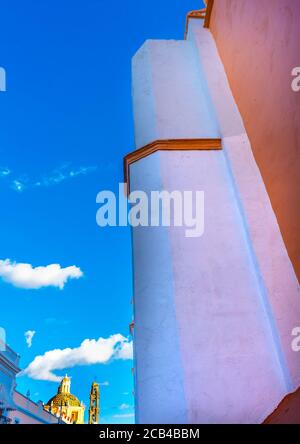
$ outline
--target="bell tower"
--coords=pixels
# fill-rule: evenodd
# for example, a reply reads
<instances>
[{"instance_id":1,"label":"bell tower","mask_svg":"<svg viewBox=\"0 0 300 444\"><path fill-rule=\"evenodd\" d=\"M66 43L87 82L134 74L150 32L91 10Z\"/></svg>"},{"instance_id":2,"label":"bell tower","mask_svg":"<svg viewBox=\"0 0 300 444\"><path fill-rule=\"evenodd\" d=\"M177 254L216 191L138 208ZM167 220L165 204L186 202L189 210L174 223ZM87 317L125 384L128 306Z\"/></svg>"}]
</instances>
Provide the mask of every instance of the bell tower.
<instances>
[{"instance_id":1,"label":"bell tower","mask_svg":"<svg viewBox=\"0 0 300 444\"><path fill-rule=\"evenodd\" d=\"M90 394L90 398L89 415L88 424L99 424L100 406L100 397L99 384L95 382L92 383Z\"/></svg>"}]
</instances>

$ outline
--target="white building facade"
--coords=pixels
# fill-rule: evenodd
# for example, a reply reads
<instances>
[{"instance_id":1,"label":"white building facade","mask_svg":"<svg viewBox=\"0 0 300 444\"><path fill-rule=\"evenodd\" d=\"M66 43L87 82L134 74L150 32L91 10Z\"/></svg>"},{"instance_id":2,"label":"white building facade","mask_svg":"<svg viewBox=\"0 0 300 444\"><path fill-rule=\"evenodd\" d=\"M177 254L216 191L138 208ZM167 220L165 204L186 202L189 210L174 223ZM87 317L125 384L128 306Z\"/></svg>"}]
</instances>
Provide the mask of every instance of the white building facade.
<instances>
[{"instance_id":1,"label":"white building facade","mask_svg":"<svg viewBox=\"0 0 300 444\"><path fill-rule=\"evenodd\" d=\"M131 191L140 190L150 195L151 191L203 191L205 196L205 227L202 237L186 238L185 227L133 227L134 305L135 324L134 331L136 423L261 423L276 407L286 394L295 390L300 384L300 357L292 348L292 332L300 321L300 302L299 285L287 252L262 178L253 156L249 139L229 86L213 37L201 19L190 19L186 41L147 41L133 58L133 98L136 150L125 158L125 172Z\"/></svg>"},{"instance_id":2,"label":"white building facade","mask_svg":"<svg viewBox=\"0 0 300 444\"><path fill-rule=\"evenodd\" d=\"M45 411L42 402L36 403L16 390L16 375L20 372L19 363L20 357L7 345L0 340L0 413L0 424L56 424L60 422L59 418Z\"/></svg>"}]
</instances>

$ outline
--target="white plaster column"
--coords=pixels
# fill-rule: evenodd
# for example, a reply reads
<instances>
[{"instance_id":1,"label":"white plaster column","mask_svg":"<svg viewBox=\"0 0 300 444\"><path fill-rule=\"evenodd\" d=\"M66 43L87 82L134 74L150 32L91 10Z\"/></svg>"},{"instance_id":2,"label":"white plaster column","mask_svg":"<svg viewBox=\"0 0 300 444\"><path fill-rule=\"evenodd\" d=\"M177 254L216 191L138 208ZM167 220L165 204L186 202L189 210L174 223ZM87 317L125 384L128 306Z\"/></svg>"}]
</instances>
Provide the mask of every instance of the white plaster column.
<instances>
[{"instance_id":1,"label":"white plaster column","mask_svg":"<svg viewBox=\"0 0 300 444\"><path fill-rule=\"evenodd\" d=\"M202 20L190 20L187 41L147 41L133 58L133 96L136 148L140 148L156 140L222 138L222 150L176 151L158 151L132 163L129 170L131 190L154 191L205 191L205 232L200 238L185 238L185 227L138 227L133 229L133 248L135 327L134 332L136 416L138 423L261 423L286 394L300 384L300 358L291 348L291 331L300 322L300 300L298 283L279 231L278 225L259 171L253 157L250 144L227 81L211 32L203 27Z\"/></svg>"}]
</instances>

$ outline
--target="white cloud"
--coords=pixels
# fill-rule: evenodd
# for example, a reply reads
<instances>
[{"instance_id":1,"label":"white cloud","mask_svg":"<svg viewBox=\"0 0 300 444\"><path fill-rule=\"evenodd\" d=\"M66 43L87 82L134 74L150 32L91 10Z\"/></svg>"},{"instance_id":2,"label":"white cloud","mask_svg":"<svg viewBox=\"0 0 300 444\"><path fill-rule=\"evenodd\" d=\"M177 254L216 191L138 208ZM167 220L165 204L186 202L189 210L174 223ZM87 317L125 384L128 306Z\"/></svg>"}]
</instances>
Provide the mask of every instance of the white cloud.
<instances>
[{"instance_id":1,"label":"white cloud","mask_svg":"<svg viewBox=\"0 0 300 444\"><path fill-rule=\"evenodd\" d=\"M66 164L54 170L47 176L45 176L40 180L34 183L33 186L51 186L56 185L68 179L74 178L81 175L85 175L92 172L98 168L95 166L87 166L75 168L71 168L69 164Z\"/></svg>"},{"instance_id":2,"label":"white cloud","mask_svg":"<svg viewBox=\"0 0 300 444\"><path fill-rule=\"evenodd\" d=\"M5 167L0 167L0 177L6 177L10 175L11 171L10 172L9 168Z\"/></svg>"},{"instance_id":3,"label":"white cloud","mask_svg":"<svg viewBox=\"0 0 300 444\"><path fill-rule=\"evenodd\" d=\"M134 413L128 413L126 414L117 414L113 415L113 418L130 418L134 417Z\"/></svg>"},{"instance_id":4,"label":"white cloud","mask_svg":"<svg viewBox=\"0 0 300 444\"><path fill-rule=\"evenodd\" d=\"M44 323L48 325L61 326L65 326L71 323L71 320L67 319L62 319L51 317L44 319Z\"/></svg>"},{"instance_id":5,"label":"white cloud","mask_svg":"<svg viewBox=\"0 0 300 444\"><path fill-rule=\"evenodd\" d=\"M16 177L10 181L10 186L13 190L21 193L22 192L27 189L34 188L55 186L69 179L75 178L79 176L88 174L97 170L97 166L85 166L73 167L69 164L65 164L55 169L49 173L39 178L32 179L25 175L20 177ZM4 177L10 175L11 171L7 168L0 168L0 177L3 176Z\"/></svg>"},{"instance_id":6,"label":"white cloud","mask_svg":"<svg viewBox=\"0 0 300 444\"><path fill-rule=\"evenodd\" d=\"M46 266L40 266L35 268L30 264L13 262L8 259L4 260L0 260L0 276L4 281L13 285L16 287L26 289L39 289L43 287L51 286L63 289L66 283L70 279L78 279L83 276L82 270L75 266L71 266L63 268L58 264L53 264Z\"/></svg>"},{"instance_id":7,"label":"white cloud","mask_svg":"<svg viewBox=\"0 0 300 444\"><path fill-rule=\"evenodd\" d=\"M101 383L98 384L101 386L108 386L111 384L107 381L105 381Z\"/></svg>"},{"instance_id":8,"label":"white cloud","mask_svg":"<svg viewBox=\"0 0 300 444\"><path fill-rule=\"evenodd\" d=\"M126 342L128 343L124 343L123 347L119 350L118 351L118 359L126 360L128 359L132 359L133 353L133 351L132 342Z\"/></svg>"},{"instance_id":9,"label":"white cloud","mask_svg":"<svg viewBox=\"0 0 300 444\"><path fill-rule=\"evenodd\" d=\"M125 359L132 359L132 342L129 342L129 339L120 334L110 335L110 338L88 339L84 340L79 347L75 348L56 349L47 352L43 355L37 356L22 373L36 380L44 380L58 382L62 379L62 376L58 376L52 372L58 370L68 369L79 365L83 366L97 364L105 364L112 360ZM122 353L122 349L126 349L126 354ZM131 348L131 354L128 352Z\"/></svg>"},{"instance_id":10,"label":"white cloud","mask_svg":"<svg viewBox=\"0 0 300 444\"><path fill-rule=\"evenodd\" d=\"M119 409L122 410L126 410L130 408L131 406L128 404L124 403L120 405Z\"/></svg>"},{"instance_id":11,"label":"white cloud","mask_svg":"<svg viewBox=\"0 0 300 444\"><path fill-rule=\"evenodd\" d=\"M13 180L11 183L11 188L16 191L18 192L22 192L25 188L26 186L25 182L24 182L20 180Z\"/></svg>"},{"instance_id":12,"label":"white cloud","mask_svg":"<svg viewBox=\"0 0 300 444\"><path fill-rule=\"evenodd\" d=\"M29 347L27 348L31 348L32 344L33 337L35 336L36 332L37 331L29 330L24 333L24 334L27 346Z\"/></svg>"}]
</instances>

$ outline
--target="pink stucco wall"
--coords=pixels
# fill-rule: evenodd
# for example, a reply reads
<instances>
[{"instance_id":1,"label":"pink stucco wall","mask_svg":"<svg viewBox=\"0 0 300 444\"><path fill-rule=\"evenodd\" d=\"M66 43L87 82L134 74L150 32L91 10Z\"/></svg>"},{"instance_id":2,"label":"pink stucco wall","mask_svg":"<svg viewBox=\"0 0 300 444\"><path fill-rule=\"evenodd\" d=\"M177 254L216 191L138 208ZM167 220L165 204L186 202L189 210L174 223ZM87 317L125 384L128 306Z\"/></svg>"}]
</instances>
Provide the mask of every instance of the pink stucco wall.
<instances>
[{"instance_id":1,"label":"pink stucco wall","mask_svg":"<svg viewBox=\"0 0 300 444\"><path fill-rule=\"evenodd\" d=\"M294 67L300 66L300 0L215 0L210 26L226 71L232 91L245 125L251 143L255 158L260 170L268 192L289 254L299 279L300 273L300 232L299 227L300 213L300 93L293 92L291 86L292 79L291 72Z\"/></svg>"}]
</instances>

